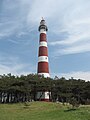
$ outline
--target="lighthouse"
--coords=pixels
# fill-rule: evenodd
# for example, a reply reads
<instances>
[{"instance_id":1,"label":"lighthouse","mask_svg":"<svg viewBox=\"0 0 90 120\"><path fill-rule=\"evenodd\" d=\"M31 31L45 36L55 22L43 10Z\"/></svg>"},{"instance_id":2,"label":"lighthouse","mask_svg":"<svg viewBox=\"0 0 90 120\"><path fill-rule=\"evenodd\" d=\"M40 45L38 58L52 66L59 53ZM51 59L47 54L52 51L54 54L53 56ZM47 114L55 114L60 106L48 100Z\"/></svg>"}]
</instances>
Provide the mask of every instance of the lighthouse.
<instances>
[{"instance_id":1,"label":"lighthouse","mask_svg":"<svg viewBox=\"0 0 90 120\"><path fill-rule=\"evenodd\" d=\"M47 38L46 33L48 30L47 25L46 27L45 19L44 21L43 17L41 21L38 29L40 33L39 46L38 59L38 71L37 72L39 76L43 76L47 78L48 77L50 77L49 70L48 56L48 51L47 42Z\"/></svg>"},{"instance_id":2,"label":"lighthouse","mask_svg":"<svg viewBox=\"0 0 90 120\"><path fill-rule=\"evenodd\" d=\"M46 34L48 30L48 29L46 25L45 21L42 17L42 21L41 19L39 27L38 29L40 33L39 38L39 44L38 59L38 65L37 72L38 76L44 76L45 78L50 77L49 70L48 55L47 39L47 38ZM44 91L38 91L37 94L37 100L42 101L50 101L51 96L51 92L47 90L42 90Z\"/></svg>"}]
</instances>

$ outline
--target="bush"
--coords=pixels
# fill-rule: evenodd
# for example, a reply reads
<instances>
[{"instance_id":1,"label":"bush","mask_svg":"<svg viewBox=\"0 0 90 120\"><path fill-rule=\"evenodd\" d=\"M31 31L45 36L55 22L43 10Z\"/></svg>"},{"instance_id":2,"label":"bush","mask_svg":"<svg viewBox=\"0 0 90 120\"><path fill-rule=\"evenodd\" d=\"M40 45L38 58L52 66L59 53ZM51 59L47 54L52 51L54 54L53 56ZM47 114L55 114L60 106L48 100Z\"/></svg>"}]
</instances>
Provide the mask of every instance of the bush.
<instances>
[{"instance_id":1,"label":"bush","mask_svg":"<svg viewBox=\"0 0 90 120\"><path fill-rule=\"evenodd\" d=\"M76 98L72 97L69 102L72 106L72 109L74 109L78 108L80 104L79 103Z\"/></svg>"}]
</instances>

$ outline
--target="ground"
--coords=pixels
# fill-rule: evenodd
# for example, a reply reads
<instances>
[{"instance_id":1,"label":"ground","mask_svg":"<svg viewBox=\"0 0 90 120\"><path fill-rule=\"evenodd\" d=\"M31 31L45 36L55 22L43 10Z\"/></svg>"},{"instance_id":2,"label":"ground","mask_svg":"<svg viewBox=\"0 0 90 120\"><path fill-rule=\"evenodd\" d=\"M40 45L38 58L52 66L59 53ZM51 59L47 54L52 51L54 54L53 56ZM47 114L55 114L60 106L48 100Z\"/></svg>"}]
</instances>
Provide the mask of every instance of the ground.
<instances>
[{"instance_id":1,"label":"ground","mask_svg":"<svg viewBox=\"0 0 90 120\"><path fill-rule=\"evenodd\" d=\"M26 103L10 104L0 104L0 120L90 120L90 107L89 105L83 106L85 105L80 106L78 109L74 110L69 110L70 106L66 105L62 105L61 103L43 102L29 102L31 103Z\"/></svg>"}]
</instances>

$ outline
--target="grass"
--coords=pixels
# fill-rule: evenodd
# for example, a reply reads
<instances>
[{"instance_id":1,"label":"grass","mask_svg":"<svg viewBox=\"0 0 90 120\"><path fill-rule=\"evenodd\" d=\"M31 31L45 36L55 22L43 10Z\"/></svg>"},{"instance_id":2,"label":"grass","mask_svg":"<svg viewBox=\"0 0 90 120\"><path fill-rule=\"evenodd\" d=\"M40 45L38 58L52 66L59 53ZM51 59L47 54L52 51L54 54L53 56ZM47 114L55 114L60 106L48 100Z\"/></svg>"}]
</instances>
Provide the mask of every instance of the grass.
<instances>
[{"instance_id":1,"label":"grass","mask_svg":"<svg viewBox=\"0 0 90 120\"><path fill-rule=\"evenodd\" d=\"M68 110L67 105L63 106L63 105L59 103L43 102L32 102L30 103L26 103L10 104L0 104L0 120L90 120L90 106L81 106L76 110Z\"/></svg>"}]
</instances>

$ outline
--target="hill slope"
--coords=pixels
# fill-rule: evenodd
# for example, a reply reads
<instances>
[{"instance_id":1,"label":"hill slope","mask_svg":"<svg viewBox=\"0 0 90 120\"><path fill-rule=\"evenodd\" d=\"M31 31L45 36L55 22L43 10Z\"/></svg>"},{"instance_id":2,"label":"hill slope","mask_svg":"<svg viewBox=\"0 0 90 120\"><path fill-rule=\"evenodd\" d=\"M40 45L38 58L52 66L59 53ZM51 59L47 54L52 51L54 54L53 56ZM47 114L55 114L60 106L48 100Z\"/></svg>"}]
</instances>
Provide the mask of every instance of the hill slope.
<instances>
[{"instance_id":1,"label":"hill slope","mask_svg":"<svg viewBox=\"0 0 90 120\"><path fill-rule=\"evenodd\" d=\"M12 104L0 104L0 120L90 120L90 106L82 106L78 109L73 111L68 111L67 106L64 106L58 103L40 102L30 102L32 103L28 103L24 104L26 103Z\"/></svg>"}]
</instances>

